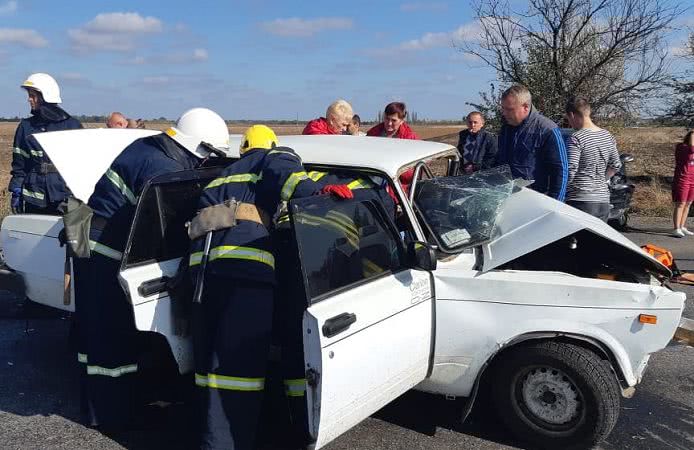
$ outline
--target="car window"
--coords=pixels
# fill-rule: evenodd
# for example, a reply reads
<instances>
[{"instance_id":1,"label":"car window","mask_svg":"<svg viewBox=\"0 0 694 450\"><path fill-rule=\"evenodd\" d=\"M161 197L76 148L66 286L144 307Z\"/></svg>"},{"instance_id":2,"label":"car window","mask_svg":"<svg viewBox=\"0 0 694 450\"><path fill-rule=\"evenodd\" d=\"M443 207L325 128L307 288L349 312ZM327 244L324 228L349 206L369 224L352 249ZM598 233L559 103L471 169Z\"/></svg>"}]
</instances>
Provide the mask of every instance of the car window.
<instances>
[{"instance_id":1,"label":"car window","mask_svg":"<svg viewBox=\"0 0 694 450\"><path fill-rule=\"evenodd\" d=\"M221 171L221 167L215 167L167 174L152 181L142 194L138 206L124 260L124 268L135 265L165 261L184 256L188 252L190 243L185 225L196 213L200 194L203 188Z\"/></svg>"},{"instance_id":2,"label":"car window","mask_svg":"<svg viewBox=\"0 0 694 450\"><path fill-rule=\"evenodd\" d=\"M418 213L441 250L448 253L454 253L489 240L492 236L497 217L501 213L504 201L510 196L513 188L513 180L508 166L501 167L473 173L475 174L450 177L442 177L419 181L415 189L414 202Z\"/></svg>"},{"instance_id":3,"label":"car window","mask_svg":"<svg viewBox=\"0 0 694 450\"><path fill-rule=\"evenodd\" d=\"M369 190L355 191L355 199L351 201L337 200L328 196L324 196L293 200L290 204L293 227L301 261L307 295L310 303L314 303L324 298L329 294L356 283L362 283L389 273L397 272L405 268L403 246L392 222L385 212L376 195Z\"/></svg>"}]
</instances>

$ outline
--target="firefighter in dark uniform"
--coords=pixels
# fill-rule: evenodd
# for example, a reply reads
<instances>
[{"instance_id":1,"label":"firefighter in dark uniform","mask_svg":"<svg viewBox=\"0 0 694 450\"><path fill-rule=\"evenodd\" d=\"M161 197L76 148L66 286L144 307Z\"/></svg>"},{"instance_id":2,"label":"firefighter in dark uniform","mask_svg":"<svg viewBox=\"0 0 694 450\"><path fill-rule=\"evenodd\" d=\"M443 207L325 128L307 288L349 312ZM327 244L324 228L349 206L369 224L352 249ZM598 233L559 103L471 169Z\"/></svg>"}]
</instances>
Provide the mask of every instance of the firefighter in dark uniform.
<instances>
[{"instance_id":1,"label":"firefighter in dark uniform","mask_svg":"<svg viewBox=\"0 0 694 450\"><path fill-rule=\"evenodd\" d=\"M20 86L26 89L32 116L21 120L14 137L11 177L8 189L11 193L11 208L14 213L25 212L39 214L60 214L58 207L67 197L68 190L64 181L38 143L31 135L43 132L76 129L82 128L80 122L72 117L58 105L61 101L59 86L50 75L43 73L34 73Z\"/></svg>"},{"instance_id":2,"label":"firefighter in dark uniform","mask_svg":"<svg viewBox=\"0 0 694 450\"><path fill-rule=\"evenodd\" d=\"M132 307L117 279L122 256L135 211L135 207L145 185L150 179L163 174L197 167L203 159L210 155L209 146L222 151L228 149L228 129L223 119L211 110L203 108L194 108L184 113L173 127L160 134L139 139L124 149L97 183L95 189L88 202L93 211L89 236L90 258L74 260L76 312L78 335L78 361L83 366L82 408L90 425L106 428L128 428L138 407L137 388L138 358L137 336Z\"/></svg>"},{"instance_id":3,"label":"firefighter in dark uniform","mask_svg":"<svg viewBox=\"0 0 694 450\"><path fill-rule=\"evenodd\" d=\"M200 448L245 450L253 447L263 396L271 334L275 278L275 261L269 233L272 217L282 201L322 193L330 193L342 198L351 198L351 191L345 185L329 185L322 187L310 179L304 169L300 158L292 149L278 146L278 141L272 129L262 125L253 125L244 134L240 148L241 158L227 168L203 190L199 204L200 210L193 222L191 228L207 214L233 205L233 213L226 213L225 218L233 215L234 225L201 229L205 234L192 234L190 264L198 290L204 281L200 304L193 303L194 347L201 433Z\"/></svg>"}]
</instances>

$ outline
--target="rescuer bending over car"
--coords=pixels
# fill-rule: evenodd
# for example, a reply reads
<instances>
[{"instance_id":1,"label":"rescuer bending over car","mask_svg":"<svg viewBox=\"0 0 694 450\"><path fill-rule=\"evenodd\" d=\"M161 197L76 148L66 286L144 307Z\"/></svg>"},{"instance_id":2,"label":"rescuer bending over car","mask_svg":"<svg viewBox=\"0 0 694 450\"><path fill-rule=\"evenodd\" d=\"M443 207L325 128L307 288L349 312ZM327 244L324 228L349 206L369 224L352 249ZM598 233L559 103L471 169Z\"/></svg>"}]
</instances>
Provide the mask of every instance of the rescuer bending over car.
<instances>
[{"instance_id":1,"label":"rescuer bending over car","mask_svg":"<svg viewBox=\"0 0 694 450\"><path fill-rule=\"evenodd\" d=\"M223 119L212 111L204 108L195 108L183 113L175 125L164 133L136 140L119 155L98 182L87 204L93 211L89 233L90 258L74 258L76 319L78 338L78 360L83 368L81 385L82 409L90 425L108 428L121 428L129 426L138 403L137 395L138 349L132 308L117 278L122 256L134 215L138 198L149 179L166 173L195 168L216 149L223 150L228 148L228 130Z\"/></svg>"},{"instance_id":2,"label":"rescuer bending over car","mask_svg":"<svg viewBox=\"0 0 694 450\"><path fill-rule=\"evenodd\" d=\"M189 265L196 284L193 308L195 379L199 401L198 417L201 422L200 448L252 449L262 404L271 334L275 279L275 262L269 232L272 216L282 201L324 193L330 193L340 198L353 198L350 189L344 185L327 185L322 187L310 178L304 169L300 158L292 149L279 146L274 132L266 126L254 125L248 129L241 140L240 151L241 157L205 187L201 195L198 213L189 226L189 235L192 239Z\"/></svg>"}]
</instances>

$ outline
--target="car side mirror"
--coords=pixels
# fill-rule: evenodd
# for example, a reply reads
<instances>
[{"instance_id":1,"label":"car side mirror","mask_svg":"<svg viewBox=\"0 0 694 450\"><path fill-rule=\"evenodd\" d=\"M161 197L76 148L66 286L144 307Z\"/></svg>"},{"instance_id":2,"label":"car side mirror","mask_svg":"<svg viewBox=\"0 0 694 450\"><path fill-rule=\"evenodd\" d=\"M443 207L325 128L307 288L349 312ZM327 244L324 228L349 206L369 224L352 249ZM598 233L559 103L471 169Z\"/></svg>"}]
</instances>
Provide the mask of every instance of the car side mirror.
<instances>
[{"instance_id":1,"label":"car side mirror","mask_svg":"<svg viewBox=\"0 0 694 450\"><path fill-rule=\"evenodd\" d=\"M411 268L429 271L435 270L437 265L436 253L431 245L427 243L419 241L409 242L407 246L407 252L409 264Z\"/></svg>"}]
</instances>

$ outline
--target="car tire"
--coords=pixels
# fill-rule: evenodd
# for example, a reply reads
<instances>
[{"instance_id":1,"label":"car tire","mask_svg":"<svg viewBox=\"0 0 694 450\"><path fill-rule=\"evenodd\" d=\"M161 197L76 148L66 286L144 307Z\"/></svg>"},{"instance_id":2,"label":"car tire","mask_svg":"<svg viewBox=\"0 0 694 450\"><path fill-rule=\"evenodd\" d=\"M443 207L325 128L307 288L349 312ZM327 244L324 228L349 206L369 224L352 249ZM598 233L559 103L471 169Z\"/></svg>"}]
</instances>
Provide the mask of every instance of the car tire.
<instances>
[{"instance_id":1,"label":"car tire","mask_svg":"<svg viewBox=\"0 0 694 450\"><path fill-rule=\"evenodd\" d=\"M628 228L628 216L629 218L628 212L624 212L618 218L610 220L609 223L611 226L617 230L622 231L626 231Z\"/></svg>"},{"instance_id":2,"label":"car tire","mask_svg":"<svg viewBox=\"0 0 694 450\"><path fill-rule=\"evenodd\" d=\"M495 364L493 375L492 393L496 409L501 419L518 438L532 443L534 447L572 449L591 448L608 436L618 419L620 404L620 388L608 362L589 350L573 344L548 341L542 341L509 350Z\"/></svg>"}]
</instances>

